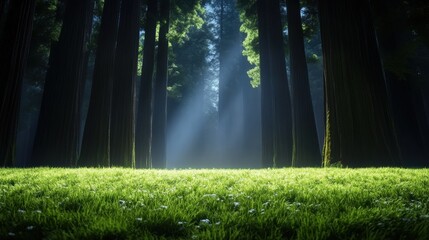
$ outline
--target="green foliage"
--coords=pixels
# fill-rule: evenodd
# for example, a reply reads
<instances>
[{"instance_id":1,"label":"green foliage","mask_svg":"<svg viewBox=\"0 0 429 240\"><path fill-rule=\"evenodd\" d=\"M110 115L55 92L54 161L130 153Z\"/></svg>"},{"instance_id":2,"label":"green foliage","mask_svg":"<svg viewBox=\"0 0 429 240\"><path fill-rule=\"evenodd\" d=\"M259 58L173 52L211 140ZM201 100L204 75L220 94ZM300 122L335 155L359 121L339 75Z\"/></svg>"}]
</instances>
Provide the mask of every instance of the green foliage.
<instances>
[{"instance_id":1,"label":"green foliage","mask_svg":"<svg viewBox=\"0 0 429 240\"><path fill-rule=\"evenodd\" d=\"M243 42L243 48L244 46L243 54L247 59L252 66L252 67L247 73L251 80L252 87L258 87L260 83L259 48L258 23L257 19L256 0L250 1L238 1L238 5L240 12L240 20L242 24L240 28L241 32L245 33L246 36Z\"/></svg>"},{"instance_id":2,"label":"green foliage","mask_svg":"<svg viewBox=\"0 0 429 240\"><path fill-rule=\"evenodd\" d=\"M429 170L385 168L371 169L340 169L336 168L312 169L217 170L143 170L121 169L58 169L36 168L32 169L0 169L0 238L35 239L221 239L426 239L429 235Z\"/></svg>"},{"instance_id":3,"label":"green foliage","mask_svg":"<svg viewBox=\"0 0 429 240\"><path fill-rule=\"evenodd\" d=\"M241 32L245 33L246 37L243 43L244 50L243 55L247 57L248 61L251 63L253 68L248 71L248 75L251 79L251 85L254 87L258 87L260 83L259 49L258 29L256 0L247 1L243 0L238 0L237 2L240 10L240 20L242 24L240 30ZM304 1L301 3L303 7L301 12L302 14L302 26L305 39L307 44L311 44L310 42L313 40L315 35L318 34L319 29L319 25L317 13L317 8L314 2L310 0L311 1ZM284 20L284 34L285 48L284 50L287 57L288 54L287 37L287 30L286 13L282 7L282 17ZM312 62L309 63L315 63L319 61L319 58L316 53L310 51L308 60Z\"/></svg>"},{"instance_id":4,"label":"green foliage","mask_svg":"<svg viewBox=\"0 0 429 240\"><path fill-rule=\"evenodd\" d=\"M205 11L201 4L201 1L197 0L191 0L193 1L185 0L175 0L172 9L172 15L171 19L169 32L168 37L170 42L173 42L181 44L188 39L188 34L191 29L194 28L200 29L204 25L204 20L203 18Z\"/></svg>"}]
</instances>

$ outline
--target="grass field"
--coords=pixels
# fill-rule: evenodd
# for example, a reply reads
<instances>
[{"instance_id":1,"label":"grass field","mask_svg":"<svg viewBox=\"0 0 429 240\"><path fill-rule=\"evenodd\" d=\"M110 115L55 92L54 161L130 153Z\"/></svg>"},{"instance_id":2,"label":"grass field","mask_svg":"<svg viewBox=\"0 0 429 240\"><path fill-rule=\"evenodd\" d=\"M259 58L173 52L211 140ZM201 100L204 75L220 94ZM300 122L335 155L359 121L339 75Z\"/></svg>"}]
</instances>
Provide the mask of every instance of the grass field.
<instances>
[{"instance_id":1,"label":"grass field","mask_svg":"<svg viewBox=\"0 0 429 240\"><path fill-rule=\"evenodd\" d=\"M379 169L276 169L254 170L136 170L115 168L111 169L59 169L38 168L34 169L0 169L0 239L429 239L429 169L414 170L385 168Z\"/></svg>"}]
</instances>

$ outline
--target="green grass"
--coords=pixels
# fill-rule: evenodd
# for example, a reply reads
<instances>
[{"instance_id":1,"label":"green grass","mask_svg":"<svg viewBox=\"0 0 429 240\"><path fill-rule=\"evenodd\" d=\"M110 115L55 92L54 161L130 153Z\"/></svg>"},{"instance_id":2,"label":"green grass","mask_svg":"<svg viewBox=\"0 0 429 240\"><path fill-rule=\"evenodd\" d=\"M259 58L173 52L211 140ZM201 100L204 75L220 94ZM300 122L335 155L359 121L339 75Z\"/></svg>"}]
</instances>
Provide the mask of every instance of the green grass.
<instances>
[{"instance_id":1,"label":"green grass","mask_svg":"<svg viewBox=\"0 0 429 240\"><path fill-rule=\"evenodd\" d=\"M59 169L38 168L34 169L0 169L0 239L290 239L429 239L429 170L384 168L380 169L277 169L255 170L155 170L107 169Z\"/></svg>"}]
</instances>

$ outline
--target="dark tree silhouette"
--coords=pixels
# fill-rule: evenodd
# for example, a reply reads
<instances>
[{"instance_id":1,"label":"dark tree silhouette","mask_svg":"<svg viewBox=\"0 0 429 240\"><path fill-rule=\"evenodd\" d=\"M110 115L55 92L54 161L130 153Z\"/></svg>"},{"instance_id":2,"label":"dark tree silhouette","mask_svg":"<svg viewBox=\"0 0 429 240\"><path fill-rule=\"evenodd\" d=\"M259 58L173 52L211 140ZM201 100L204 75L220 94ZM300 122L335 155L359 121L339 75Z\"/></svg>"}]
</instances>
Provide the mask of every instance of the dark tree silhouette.
<instances>
[{"instance_id":1,"label":"dark tree silhouette","mask_svg":"<svg viewBox=\"0 0 429 240\"><path fill-rule=\"evenodd\" d=\"M152 167L151 153L152 137L152 123L153 101L153 79L155 51L155 44L158 1L156 0L148 0L147 5L145 32L144 46L140 93L139 98L137 121L136 130L136 164L139 168L143 167L148 168Z\"/></svg>"},{"instance_id":2,"label":"dark tree silhouette","mask_svg":"<svg viewBox=\"0 0 429 240\"><path fill-rule=\"evenodd\" d=\"M160 4L160 22L159 37L157 61L156 79L154 89L154 102L152 140L152 167L157 168L166 168L166 133L167 111L167 90L168 76L167 72L168 68L168 42L167 35L169 31L170 11L170 0L163 0Z\"/></svg>"},{"instance_id":3,"label":"dark tree silhouette","mask_svg":"<svg viewBox=\"0 0 429 240\"><path fill-rule=\"evenodd\" d=\"M299 0L286 0L287 10L288 28L289 38L290 60L291 90L293 117L293 145L292 166L321 166L321 157L318 140L312 103L311 99L308 75L301 18L301 9Z\"/></svg>"},{"instance_id":4,"label":"dark tree silhouette","mask_svg":"<svg viewBox=\"0 0 429 240\"><path fill-rule=\"evenodd\" d=\"M135 138L134 134L135 126L135 83L137 75L137 65L139 38L139 28L141 5L141 1L129 0L123 0L121 8L119 28L115 61L112 101L110 147L110 162L111 166L135 167Z\"/></svg>"},{"instance_id":5,"label":"dark tree silhouette","mask_svg":"<svg viewBox=\"0 0 429 240\"><path fill-rule=\"evenodd\" d=\"M21 96L21 88L23 80L23 76L29 51L35 6L35 0L23 0L21 1L12 1L6 22L5 30L0 39L0 131L0 165L9 167L14 165L16 153L16 141L19 109ZM3 14L3 9L5 1L1 2L0 14Z\"/></svg>"},{"instance_id":6,"label":"dark tree silhouette","mask_svg":"<svg viewBox=\"0 0 429 240\"><path fill-rule=\"evenodd\" d=\"M257 0L258 20L259 47L260 61L260 76L261 98L261 110L262 150L262 163L264 167L270 167L273 165L274 153L274 132L273 125L274 125L272 89L273 89L271 75L269 68L270 64L269 58L270 56L269 51L268 36L269 38L268 29L267 8L264 0Z\"/></svg>"},{"instance_id":7,"label":"dark tree silhouette","mask_svg":"<svg viewBox=\"0 0 429 240\"><path fill-rule=\"evenodd\" d=\"M292 123L290 97L287 79L284 51L283 33L280 15L280 8L279 1L264 1L258 0L258 19L260 60L261 76L262 140L262 156L263 166L268 167L272 166L277 167L291 166L292 148Z\"/></svg>"},{"instance_id":8,"label":"dark tree silhouette","mask_svg":"<svg viewBox=\"0 0 429 240\"><path fill-rule=\"evenodd\" d=\"M379 26L377 30L381 53L384 61L386 81L392 106L396 132L398 136L398 140L405 166L421 167L429 165L429 126L424 111L424 106L421 88L416 67L419 64L414 64L411 57L417 48L417 44L414 40L403 9L406 8L401 1L394 1L379 0L371 2L378 16L377 20ZM404 74L403 69L406 69Z\"/></svg>"},{"instance_id":9,"label":"dark tree silhouette","mask_svg":"<svg viewBox=\"0 0 429 240\"><path fill-rule=\"evenodd\" d=\"M83 136L79 165L84 166L110 166L110 155L109 151L110 143L110 122L111 102L116 44L118 29L120 6L120 0L106 0L104 6L99 35L95 63L90 103Z\"/></svg>"},{"instance_id":10,"label":"dark tree silhouette","mask_svg":"<svg viewBox=\"0 0 429 240\"><path fill-rule=\"evenodd\" d=\"M91 27L93 8L93 1L77 0L79 1L67 1L64 16L63 24L58 42L52 47L50 55L50 66L47 73L43 97L33 151L32 165L67 166L71 166L75 165L77 160L79 147L80 117L80 99L82 88L86 46L88 39L88 32Z\"/></svg>"},{"instance_id":11,"label":"dark tree silhouette","mask_svg":"<svg viewBox=\"0 0 429 240\"><path fill-rule=\"evenodd\" d=\"M328 166L333 163L340 162L346 166L354 167L375 166L391 166L400 164L399 150L388 105L386 88L371 15L369 1L350 0L346 1L338 1L320 0L319 8L325 75L325 90L326 130L324 150L324 165Z\"/></svg>"}]
</instances>

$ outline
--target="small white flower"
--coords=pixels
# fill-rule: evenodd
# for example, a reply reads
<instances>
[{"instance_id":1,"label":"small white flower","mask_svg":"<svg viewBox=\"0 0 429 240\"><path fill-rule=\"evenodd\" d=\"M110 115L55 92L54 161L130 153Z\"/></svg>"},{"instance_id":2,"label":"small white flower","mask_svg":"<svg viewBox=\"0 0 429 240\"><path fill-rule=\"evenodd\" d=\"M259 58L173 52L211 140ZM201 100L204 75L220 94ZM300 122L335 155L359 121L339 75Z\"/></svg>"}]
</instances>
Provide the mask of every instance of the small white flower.
<instances>
[{"instance_id":1,"label":"small white flower","mask_svg":"<svg viewBox=\"0 0 429 240\"><path fill-rule=\"evenodd\" d=\"M247 212L250 214L252 214L256 213L256 210L255 209L251 209Z\"/></svg>"},{"instance_id":2,"label":"small white flower","mask_svg":"<svg viewBox=\"0 0 429 240\"><path fill-rule=\"evenodd\" d=\"M216 222L215 225L220 225L221 224L220 220L219 222Z\"/></svg>"},{"instance_id":3,"label":"small white flower","mask_svg":"<svg viewBox=\"0 0 429 240\"><path fill-rule=\"evenodd\" d=\"M19 209L18 212L21 213L25 213L25 210Z\"/></svg>"},{"instance_id":4,"label":"small white flower","mask_svg":"<svg viewBox=\"0 0 429 240\"><path fill-rule=\"evenodd\" d=\"M11 232L9 232L8 235L11 236L15 236L15 233Z\"/></svg>"},{"instance_id":5,"label":"small white flower","mask_svg":"<svg viewBox=\"0 0 429 240\"><path fill-rule=\"evenodd\" d=\"M240 203L238 202L233 202L234 207L236 208L240 206Z\"/></svg>"},{"instance_id":6,"label":"small white flower","mask_svg":"<svg viewBox=\"0 0 429 240\"><path fill-rule=\"evenodd\" d=\"M180 222L179 220L178 225L184 225L188 222L181 221Z\"/></svg>"},{"instance_id":7,"label":"small white flower","mask_svg":"<svg viewBox=\"0 0 429 240\"><path fill-rule=\"evenodd\" d=\"M136 218L136 221L142 221L142 218Z\"/></svg>"},{"instance_id":8,"label":"small white flower","mask_svg":"<svg viewBox=\"0 0 429 240\"><path fill-rule=\"evenodd\" d=\"M208 219L202 219L201 218L200 223L209 224L210 224L210 220Z\"/></svg>"},{"instance_id":9,"label":"small white flower","mask_svg":"<svg viewBox=\"0 0 429 240\"><path fill-rule=\"evenodd\" d=\"M161 205L160 208L163 209L167 209L169 207L165 205Z\"/></svg>"},{"instance_id":10,"label":"small white flower","mask_svg":"<svg viewBox=\"0 0 429 240\"><path fill-rule=\"evenodd\" d=\"M119 204L122 205L126 204L126 201L124 200L119 200Z\"/></svg>"},{"instance_id":11,"label":"small white flower","mask_svg":"<svg viewBox=\"0 0 429 240\"><path fill-rule=\"evenodd\" d=\"M210 197L215 198L218 196L215 194L204 194L203 197Z\"/></svg>"},{"instance_id":12,"label":"small white flower","mask_svg":"<svg viewBox=\"0 0 429 240\"><path fill-rule=\"evenodd\" d=\"M40 210L36 210L33 212L40 214L43 212Z\"/></svg>"},{"instance_id":13,"label":"small white flower","mask_svg":"<svg viewBox=\"0 0 429 240\"><path fill-rule=\"evenodd\" d=\"M27 230L31 230L34 229L34 226L29 226L28 225Z\"/></svg>"}]
</instances>

